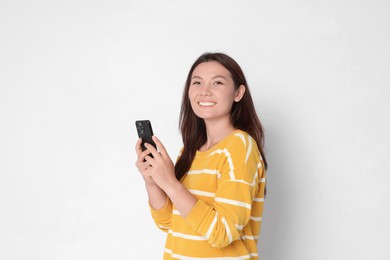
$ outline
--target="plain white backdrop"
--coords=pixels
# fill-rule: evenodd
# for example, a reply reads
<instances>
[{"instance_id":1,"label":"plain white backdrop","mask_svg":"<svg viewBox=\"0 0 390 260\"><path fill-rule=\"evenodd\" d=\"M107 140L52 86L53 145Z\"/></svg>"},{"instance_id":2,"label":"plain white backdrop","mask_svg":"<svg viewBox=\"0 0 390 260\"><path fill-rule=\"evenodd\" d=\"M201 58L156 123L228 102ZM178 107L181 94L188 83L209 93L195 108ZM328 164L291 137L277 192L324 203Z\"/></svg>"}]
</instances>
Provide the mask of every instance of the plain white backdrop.
<instances>
[{"instance_id":1,"label":"plain white backdrop","mask_svg":"<svg viewBox=\"0 0 390 260\"><path fill-rule=\"evenodd\" d=\"M135 167L134 147L137 137L133 121L139 119L152 120L155 133L164 143L172 158L176 158L182 144L178 128L178 118L184 80L193 61L207 50L225 52L237 60L246 74L258 112L266 130L266 150L269 162L267 199L259 249L262 260L288 260L389 259L390 136L390 2L383 0L339 0L317 1L302 0L250 1L181 1L177 0L151 1L0 1L0 260L21 259L57 260L74 259L161 259L166 235L155 228L149 213L143 182Z\"/></svg>"}]
</instances>

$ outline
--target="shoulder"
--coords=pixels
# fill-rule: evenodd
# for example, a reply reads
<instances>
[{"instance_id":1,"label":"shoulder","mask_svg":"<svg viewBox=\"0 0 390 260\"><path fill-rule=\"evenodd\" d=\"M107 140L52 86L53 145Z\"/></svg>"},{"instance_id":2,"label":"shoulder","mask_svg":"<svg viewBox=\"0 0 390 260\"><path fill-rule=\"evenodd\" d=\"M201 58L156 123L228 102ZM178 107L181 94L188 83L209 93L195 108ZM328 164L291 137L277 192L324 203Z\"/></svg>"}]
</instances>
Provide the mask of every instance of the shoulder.
<instances>
[{"instance_id":1,"label":"shoulder","mask_svg":"<svg viewBox=\"0 0 390 260\"><path fill-rule=\"evenodd\" d=\"M261 161L261 156L256 142L254 138L246 132L241 130L237 130L229 137L229 141L226 144L225 149L227 157L226 164L229 169L235 174L233 178L245 180L250 183L253 181L253 177L258 174L257 173L262 164Z\"/></svg>"},{"instance_id":2,"label":"shoulder","mask_svg":"<svg viewBox=\"0 0 390 260\"><path fill-rule=\"evenodd\" d=\"M226 153L231 159L237 163L240 162L246 162L252 158L254 162L260 160L260 153L257 146L256 142L247 132L240 130L236 130L228 137L225 143L223 148Z\"/></svg>"},{"instance_id":3,"label":"shoulder","mask_svg":"<svg viewBox=\"0 0 390 260\"><path fill-rule=\"evenodd\" d=\"M257 144L252 136L250 136L247 132L240 130L236 130L229 138L228 142L226 144L226 148L238 152L247 152L249 148L250 149L252 150L253 148L258 151Z\"/></svg>"}]
</instances>

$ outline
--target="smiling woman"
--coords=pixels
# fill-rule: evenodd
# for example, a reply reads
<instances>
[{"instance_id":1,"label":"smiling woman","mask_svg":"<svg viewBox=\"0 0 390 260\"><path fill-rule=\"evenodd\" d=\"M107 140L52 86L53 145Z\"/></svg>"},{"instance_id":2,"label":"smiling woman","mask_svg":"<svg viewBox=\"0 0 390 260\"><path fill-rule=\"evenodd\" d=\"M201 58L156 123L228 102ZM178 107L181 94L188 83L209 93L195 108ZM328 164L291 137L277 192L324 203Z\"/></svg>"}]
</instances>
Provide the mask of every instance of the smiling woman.
<instances>
[{"instance_id":1,"label":"smiling woman","mask_svg":"<svg viewBox=\"0 0 390 260\"><path fill-rule=\"evenodd\" d=\"M199 64L194 70L188 94L189 96L192 108L197 116L205 121L205 123L211 126L211 124L226 124L219 126L213 126L218 128L231 127L229 120L233 102L239 102L245 93L245 86L241 85L236 89L235 89L233 80L228 70L223 66L220 63L211 61ZM200 148L202 150L206 150L214 144L204 144L204 147Z\"/></svg>"},{"instance_id":2,"label":"smiling woman","mask_svg":"<svg viewBox=\"0 0 390 260\"><path fill-rule=\"evenodd\" d=\"M206 53L198 58L189 71L184 90L180 118L180 125L184 146L175 166L157 136L152 138L158 149L146 143L146 150L142 151L140 139L136 145L137 158L136 166L144 178L148 194L151 213L158 227L167 233L167 237L163 259L258 259L257 242L259 238L262 218L265 188L265 175L267 164L263 151L264 137L262 126L256 114L248 86L241 68L231 57L221 53Z\"/></svg>"}]
</instances>

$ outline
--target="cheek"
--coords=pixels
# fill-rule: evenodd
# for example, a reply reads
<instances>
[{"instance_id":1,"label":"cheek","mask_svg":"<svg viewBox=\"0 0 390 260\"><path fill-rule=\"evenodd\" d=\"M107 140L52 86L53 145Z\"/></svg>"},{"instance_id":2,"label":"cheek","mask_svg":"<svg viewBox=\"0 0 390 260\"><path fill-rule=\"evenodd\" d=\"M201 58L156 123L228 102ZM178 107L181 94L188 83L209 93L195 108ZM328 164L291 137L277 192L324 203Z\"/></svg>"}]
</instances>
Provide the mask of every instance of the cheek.
<instances>
[{"instance_id":1,"label":"cheek","mask_svg":"<svg viewBox=\"0 0 390 260\"><path fill-rule=\"evenodd\" d=\"M193 90L192 92L191 89L188 91L188 98L190 102L191 106L193 106L194 101L195 103L195 98L196 96Z\"/></svg>"},{"instance_id":2,"label":"cheek","mask_svg":"<svg viewBox=\"0 0 390 260\"><path fill-rule=\"evenodd\" d=\"M234 101L235 95L230 93L228 94L223 97L225 101L226 107L229 109L231 109L234 103Z\"/></svg>"},{"instance_id":3,"label":"cheek","mask_svg":"<svg viewBox=\"0 0 390 260\"><path fill-rule=\"evenodd\" d=\"M190 87L188 91L188 96L190 100L191 101L195 99L196 97L196 91L192 88Z\"/></svg>"},{"instance_id":4,"label":"cheek","mask_svg":"<svg viewBox=\"0 0 390 260\"><path fill-rule=\"evenodd\" d=\"M224 92L223 99L226 100L228 102L234 102L235 94L235 92L226 92L225 94Z\"/></svg>"}]
</instances>

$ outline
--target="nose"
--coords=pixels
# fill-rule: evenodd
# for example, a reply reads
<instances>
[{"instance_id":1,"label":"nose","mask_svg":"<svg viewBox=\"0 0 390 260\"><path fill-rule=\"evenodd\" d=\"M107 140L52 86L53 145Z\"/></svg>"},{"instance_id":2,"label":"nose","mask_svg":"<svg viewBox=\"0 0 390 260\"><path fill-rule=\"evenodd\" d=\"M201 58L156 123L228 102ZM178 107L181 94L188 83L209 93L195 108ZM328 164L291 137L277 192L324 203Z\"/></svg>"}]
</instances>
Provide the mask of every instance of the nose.
<instances>
[{"instance_id":1,"label":"nose","mask_svg":"<svg viewBox=\"0 0 390 260\"><path fill-rule=\"evenodd\" d=\"M199 94L202 96L211 96L211 85L209 84L202 84L201 88L200 89Z\"/></svg>"}]
</instances>

